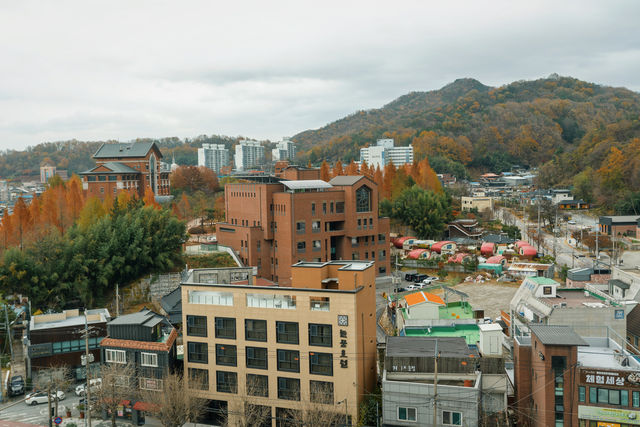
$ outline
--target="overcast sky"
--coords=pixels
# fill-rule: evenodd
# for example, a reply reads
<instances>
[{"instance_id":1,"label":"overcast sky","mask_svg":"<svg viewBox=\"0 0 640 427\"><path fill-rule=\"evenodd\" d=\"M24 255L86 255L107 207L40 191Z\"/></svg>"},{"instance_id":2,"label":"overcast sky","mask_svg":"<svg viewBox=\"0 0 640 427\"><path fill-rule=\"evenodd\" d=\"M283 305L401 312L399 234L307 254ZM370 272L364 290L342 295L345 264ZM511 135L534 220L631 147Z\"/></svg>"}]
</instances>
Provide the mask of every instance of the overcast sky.
<instances>
[{"instance_id":1,"label":"overcast sky","mask_svg":"<svg viewBox=\"0 0 640 427\"><path fill-rule=\"evenodd\" d=\"M203 134L218 134L276 140L310 128L317 128L360 109L378 108L407 92L437 89L459 77L473 77L488 85L497 86L517 80L545 77L554 72L601 84L640 90L640 1L584 1L456 1L256 1L34 1L0 2L0 149L19 149L42 142L72 139L93 140L117 139L124 141L139 137L191 137Z\"/></svg>"}]
</instances>

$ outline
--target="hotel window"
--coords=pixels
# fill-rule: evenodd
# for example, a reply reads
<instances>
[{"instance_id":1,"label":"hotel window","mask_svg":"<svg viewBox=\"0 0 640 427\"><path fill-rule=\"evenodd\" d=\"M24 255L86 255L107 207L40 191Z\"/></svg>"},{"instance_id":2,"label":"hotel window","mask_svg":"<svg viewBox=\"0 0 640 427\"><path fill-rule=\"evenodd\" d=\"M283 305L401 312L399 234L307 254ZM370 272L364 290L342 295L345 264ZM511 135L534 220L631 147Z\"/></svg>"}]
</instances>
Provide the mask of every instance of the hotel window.
<instances>
[{"instance_id":1,"label":"hotel window","mask_svg":"<svg viewBox=\"0 0 640 427\"><path fill-rule=\"evenodd\" d=\"M237 373L234 372L218 371L216 373L216 388L217 392L232 393L237 393Z\"/></svg>"},{"instance_id":2,"label":"hotel window","mask_svg":"<svg viewBox=\"0 0 640 427\"><path fill-rule=\"evenodd\" d=\"M458 426L462 426L462 413L458 412L450 411L442 411L442 419L443 425Z\"/></svg>"},{"instance_id":3,"label":"hotel window","mask_svg":"<svg viewBox=\"0 0 640 427\"><path fill-rule=\"evenodd\" d=\"M330 347L332 346L332 326L327 324L309 324L309 345L317 346Z\"/></svg>"},{"instance_id":4,"label":"hotel window","mask_svg":"<svg viewBox=\"0 0 640 427\"><path fill-rule=\"evenodd\" d=\"M235 345L220 344L216 344L216 365L233 366L237 366L237 349Z\"/></svg>"},{"instance_id":5,"label":"hotel window","mask_svg":"<svg viewBox=\"0 0 640 427\"><path fill-rule=\"evenodd\" d=\"M187 315L187 336L207 337L207 316L201 316Z\"/></svg>"},{"instance_id":6,"label":"hotel window","mask_svg":"<svg viewBox=\"0 0 640 427\"><path fill-rule=\"evenodd\" d=\"M197 363L208 363L208 343L192 342L188 342L187 347L187 358L188 362Z\"/></svg>"},{"instance_id":7,"label":"hotel window","mask_svg":"<svg viewBox=\"0 0 640 427\"><path fill-rule=\"evenodd\" d=\"M246 355L246 364L247 368L260 369L268 369L268 354L266 348L256 347L245 347Z\"/></svg>"},{"instance_id":8,"label":"hotel window","mask_svg":"<svg viewBox=\"0 0 640 427\"><path fill-rule=\"evenodd\" d=\"M209 390L209 371L206 369L188 368L189 388L199 390Z\"/></svg>"},{"instance_id":9,"label":"hotel window","mask_svg":"<svg viewBox=\"0 0 640 427\"><path fill-rule=\"evenodd\" d=\"M300 362L299 351L277 349L277 369L280 371L296 372L300 372Z\"/></svg>"},{"instance_id":10,"label":"hotel window","mask_svg":"<svg viewBox=\"0 0 640 427\"><path fill-rule=\"evenodd\" d=\"M276 321L276 340L278 343L289 344L299 344L299 327L297 322L286 322Z\"/></svg>"},{"instance_id":11,"label":"hotel window","mask_svg":"<svg viewBox=\"0 0 640 427\"><path fill-rule=\"evenodd\" d=\"M278 377L278 399L300 401L300 380L295 378Z\"/></svg>"},{"instance_id":12,"label":"hotel window","mask_svg":"<svg viewBox=\"0 0 640 427\"><path fill-rule=\"evenodd\" d=\"M235 318L215 317L215 337L217 338L236 339L236 333Z\"/></svg>"},{"instance_id":13,"label":"hotel window","mask_svg":"<svg viewBox=\"0 0 640 427\"><path fill-rule=\"evenodd\" d=\"M410 407L398 407L397 410L397 419L401 421L417 421L417 412L416 408Z\"/></svg>"},{"instance_id":14,"label":"hotel window","mask_svg":"<svg viewBox=\"0 0 640 427\"><path fill-rule=\"evenodd\" d=\"M256 341L267 342L267 331L266 320L245 319L245 339L249 341Z\"/></svg>"},{"instance_id":15,"label":"hotel window","mask_svg":"<svg viewBox=\"0 0 640 427\"><path fill-rule=\"evenodd\" d=\"M309 352L309 368L311 374L333 376L333 358L331 353L325 353Z\"/></svg>"},{"instance_id":16,"label":"hotel window","mask_svg":"<svg viewBox=\"0 0 640 427\"><path fill-rule=\"evenodd\" d=\"M318 381L310 380L310 401L314 403L329 404L334 404L334 385L332 382Z\"/></svg>"},{"instance_id":17,"label":"hotel window","mask_svg":"<svg viewBox=\"0 0 640 427\"><path fill-rule=\"evenodd\" d=\"M246 386L247 390L246 392L248 396L254 396L269 397L268 376L265 375L247 374L246 378L247 382Z\"/></svg>"},{"instance_id":18,"label":"hotel window","mask_svg":"<svg viewBox=\"0 0 640 427\"><path fill-rule=\"evenodd\" d=\"M158 355L155 353L151 353L141 352L141 366L154 367L158 367Z\"/></svg>"}]
</instances>

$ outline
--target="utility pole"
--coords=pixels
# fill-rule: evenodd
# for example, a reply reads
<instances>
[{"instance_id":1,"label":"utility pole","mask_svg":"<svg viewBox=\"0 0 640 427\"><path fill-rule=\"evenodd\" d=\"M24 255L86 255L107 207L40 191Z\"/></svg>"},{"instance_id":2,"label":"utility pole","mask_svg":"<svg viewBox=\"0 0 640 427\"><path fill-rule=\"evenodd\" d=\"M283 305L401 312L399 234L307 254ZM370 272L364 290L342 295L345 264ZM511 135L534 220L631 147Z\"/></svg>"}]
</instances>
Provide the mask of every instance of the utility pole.
<instances>
[{"instance_id":1,"label":"utility pole","mask_svg":"<svg viewBox=\"0 0 640 427\"><path fill-rule=\"evenodd\" d=\"M541 210L540 200L538 198L538 215L537 222L538 220L537 229L537 252L540 252L540 248L541 230L541 226L540 222Z\"/></svg>"},{"instance_id":2,"label":"utility pole","mask_svg":"<svg viewBox=\"0 0 640 427\"><path fill-rule=\"evenodd\" d=\"M52 413L51 402L51 381L50 379L47 389L48 401L48 405L47 409L48 413L47 412L48 422L48 427L52 427L52 416L51 411ZM57 391L56 389L56 393L57 395Z\"/></svg>"},{"instance_id":3,"label":"utility pole","mask_svg":"<svg viewBox=\"0 0 640 427\"><path fill-rule=\"evenodd\" d=\"M437 337L435 341L434 364L434 381L433 386L434 386L433 409L433 427L437 427L437 385L438 363L439 354L438 349L438 342Z\"/></svg>"},{"instance_id":4,"label":"utility pole","mask_svg":"<svg viewBox=\"0 0 640 427\"><path fill-rule=\"evenodd\" d=\"M89 332L87 314L87 309L85 308L84 312L85 324L85 328L84 332L85 338L85 353L86 375L86 386L85 390L86 406L86 412L85 425L91 426L91 415L90 404L91 400L90 383L90 364L89 341Z\"/></svg>"},{"instance_id":5,"label":"utility pole","mask_svg":"<svg viewBox=\"0 0 640 427\"><path fill-rule=\"evenodd\" d=\"M596 245L595 252L596 257L594 263L594 269L597 268L599 261L599 224L596 224Z\"/></svg>"},{"instance_id":6,"label":"utility pole","mask_svg":"<svg viewBox=\"0 0 640 427\"><path fill-rule=\"evenodd\" d=\"M116 284L116 317L120 316L119 315L119 284Z\"/></svg>"},{"instance_id":7,"label":"utility pole","mask_svg":"<svg viewBox=\"0 0 640 427\"><path fill-rule=\"evenodd\" d=\"M5 323L7 335L7 338L9 342L11 360L13 363L13 354L12 339L10 327L8 319L8 315L7 306L6 304L4 305L5 311Z\"/></svg>"}]
</instances>

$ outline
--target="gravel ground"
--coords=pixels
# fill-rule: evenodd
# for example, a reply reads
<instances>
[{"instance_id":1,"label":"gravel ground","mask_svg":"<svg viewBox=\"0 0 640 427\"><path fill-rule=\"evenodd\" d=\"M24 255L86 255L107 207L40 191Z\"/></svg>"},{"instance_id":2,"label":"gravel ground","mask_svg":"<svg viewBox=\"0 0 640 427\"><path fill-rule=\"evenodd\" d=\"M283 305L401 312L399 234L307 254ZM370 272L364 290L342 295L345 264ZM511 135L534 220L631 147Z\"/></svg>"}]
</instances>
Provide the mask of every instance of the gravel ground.
<instances>
[{"instance_id":1,"label":"gravel ground","mask_svg":"<svg viewBox=\"0 0 640 427\"><path fill-rule=\"evenodd\" d=\"M483 309L486 317L490 317L493 319L500 315L500 311L503 310L508 313L509 311L509 304L515 293L519 287L521 283L484 282L486 283L463 283L453 286L453 288L469 295L468 301L474 309ZM449 302L460 300L457 295L449 295ZM434 290L431 292L442 295L442 290Z\"/></svg>"}]
</instances>

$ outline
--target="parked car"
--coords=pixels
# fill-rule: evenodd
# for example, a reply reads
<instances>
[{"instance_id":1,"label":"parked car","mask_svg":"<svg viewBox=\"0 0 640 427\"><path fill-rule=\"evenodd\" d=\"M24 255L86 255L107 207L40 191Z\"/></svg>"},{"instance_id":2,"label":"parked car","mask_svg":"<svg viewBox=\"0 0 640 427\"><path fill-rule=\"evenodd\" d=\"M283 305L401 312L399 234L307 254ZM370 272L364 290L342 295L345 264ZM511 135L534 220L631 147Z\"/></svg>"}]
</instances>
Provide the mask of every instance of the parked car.
<instances>
[{"instance_id":1,"label":"parked car","mask_svg":"<svg viewBox=\"0 0 640 427\"><path fill-rule=\"evenodd\" d=\"M407 291L407 289L402 287L397 287L399 288L395 288L394 291L395 293L399 293Z\"/></svg>"},{"instance_id":2,"label":"parked car","mask_svg":"<svg viewBox=\"0 0 640 427\"><path fill-rule=\"evenodd\" d=\"M28 405L47 404L49 399L46 391L38 391L31 393L26 397L25 402ZM63 391L58 391L54 394L52 393L51 397L52 401L55 400L57 394L57 396L59 401L64 400L66 396Z\"/></svg>"},{"instance_id":3,"label":"parked car","mask_svg":"<svg viewBox=\"0 0 640 427\"><path fill-rule=\"evenodd\" d=\"M100 377L95 379L91 379L90 382L90 389L91 393L94 393L98 391L101 386L102 382ZM78 396L84 396L86 392L86 383L82 383L75 388L75 394Z\"/></svg>"},{"instance_id":4,"label":"parked car","mask_svg":"<svg viewBox=\"0 0 640 427\"><path fill-rule=\"evenodd\" d=\"M421 282L428 277L427 275L423 274L418 274L414 276L414 283L419 283Z\"/></svg>"},{"instance_id":5,"label":"parked car","mask_svg":"<svg viewBox=\"0 0 640 427\"><path fill-rule=\"evenodd\" d=\"M414 276L418 273L415 271L416 270L412 271L405 272L404 279L406 281L414 281Z\"/></svg>"},{"instance_id":6,"label":"parked car","mask_svg":"<svg viewBox=\"0 0 640 427\"><path fill-rule=\"evenodd\" d=\"M419 284L420 288L422 288L431 284L432 282L429 278L425 279Z\"/></svg>"},{"instance_id":7,"label":"parked car","mask_svg":"<svg viewBox=\"0 0 640 427\"><path fill-rule=\"evenodd\" d=\"M14 396L21 395L25 393L25 383L23 378L20 374L12 377L8 388L8 392L9 396Z\"/></svg>"},{"instance_id":8,"label":"parked car","mask_svg":"<svg viewBox=\"0 0 640 427\"><path fill-rule=\"evenodd\" d=\"M569 220L567 223L571 225L575 225L576 223L576 221L574 220Z\"/></svg>"},{"instance_id":9,"label":"parked car","mask_svg":"<svg viewBox=\"0 0 640 427\"><path fill-rule=\"evenodd\" d=\"M407 290L415 290L419 289L419 286L417 285L411 284L406 287Z\"/></svg>"},{"instance_id":10,"label":"parked car","mask_svg":"<svg viewBox=\"0 0 640 427\"><path fill-rule=\"evenodd\" d=\"M431 281L436 281L440 279L436 276L429 276L425 279L427 279Z\"/></svg>"}]
</instances>

